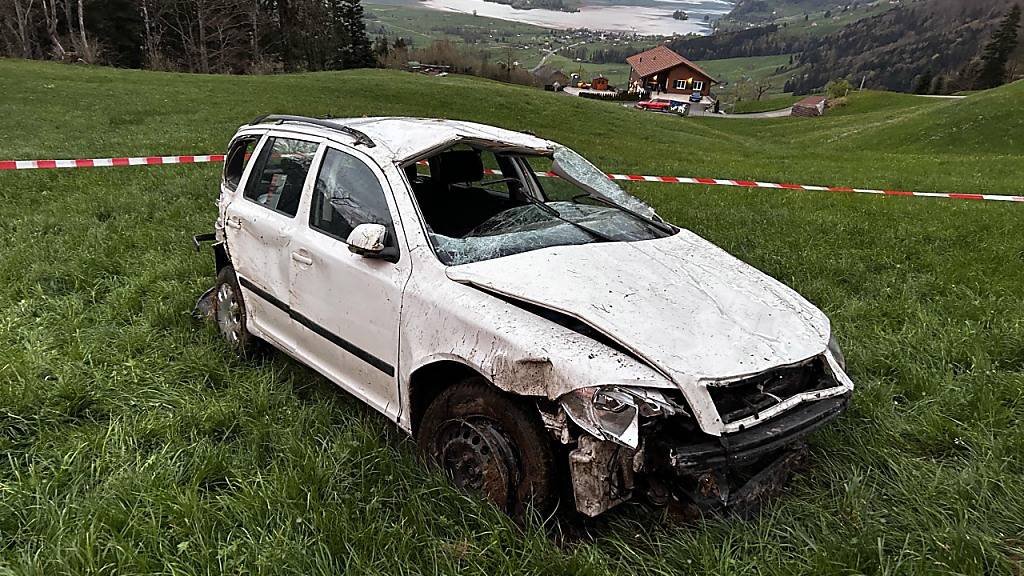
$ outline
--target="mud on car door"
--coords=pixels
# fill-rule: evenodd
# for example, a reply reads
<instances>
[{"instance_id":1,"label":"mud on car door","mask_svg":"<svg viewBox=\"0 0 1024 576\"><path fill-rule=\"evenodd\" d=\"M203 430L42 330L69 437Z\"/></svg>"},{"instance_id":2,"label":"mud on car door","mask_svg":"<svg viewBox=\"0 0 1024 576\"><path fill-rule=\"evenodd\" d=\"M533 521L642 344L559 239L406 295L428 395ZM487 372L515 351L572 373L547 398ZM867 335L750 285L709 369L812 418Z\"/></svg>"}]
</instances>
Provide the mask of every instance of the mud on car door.
<instances>
[{"instance_id":1,"label":"mud on car door","mask_svg":"<svg viewBox=\"0 0 1024 576\"><path fill-rule=\"evenodd\" d=\"M403 242L390 187L384 174L377 165L357 151L326 143L309 199L299 217L303 223L295 228L290 253L290 306L301 337L303 356L321 372L382 412L396 419L400 409L398 388L396 379L402 290L411 271L409 258L401 258L400 246ZM349 239L355 227L368 224L384 226L383 249L375 253L355 253Z\"/></svg>"},{"instance_id":2,"label":"mud on car door","mask_svg":"<svg viewBox=\"0 0 1024 576\"><path fill-rule=\"evenodd\" d=\"M240 196L230 202L225 211L224 227L233 265L240 285L245 292L248 320L251 326L263 336L274 340L288 349L294 349L294 327L288 311L289 256L291 240L298 225L295 218L310 169L319 146L317 142L284 137L269 136L263 143Z\"/></svg>"}]
</instances>

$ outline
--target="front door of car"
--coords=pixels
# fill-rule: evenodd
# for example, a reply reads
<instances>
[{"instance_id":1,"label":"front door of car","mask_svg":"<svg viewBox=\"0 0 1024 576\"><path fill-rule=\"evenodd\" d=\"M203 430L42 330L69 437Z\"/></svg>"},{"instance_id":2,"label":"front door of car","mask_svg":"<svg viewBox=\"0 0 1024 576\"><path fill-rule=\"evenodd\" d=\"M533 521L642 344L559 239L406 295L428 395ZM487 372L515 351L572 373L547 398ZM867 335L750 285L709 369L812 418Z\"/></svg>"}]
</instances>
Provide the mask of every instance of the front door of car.
<instances>
[{"instance_id":1,"label":"front door of car","mask_svg":"<svg viewBox=\"0 0 1024 576\"><path fill-rule=\"evenodd\" d=\"M300 216L304 225L297 231L291 253L290 299L294 320L305 330L302 342L302 356L338 384L395 419L400 411L398 388L396 380L402 291L411 271L409 255L402 256L403 237L390 186L383 172L368 158L356 151L326 144L308 203ZM352 252L346 242L350 233L358 224L382 224L386 228L385 249L380 255L363 256Z\"/></svg>"},{"instance_id":2,"label":"front door of car","mask_svg":"<svg viewBox=\"0 0 1024 576\"><path fill-rule=\"evenodd\" d=\"M313 141L282 137L269 136L262 146L242 191L226 206L224 223L229 253L244 295L250 332L275 342L288 350L293 350L295 329L289 313L290 258L292 239L297 230L304 227L296 219L303 190L319 145Z\"/></svg>"}]
</instances>

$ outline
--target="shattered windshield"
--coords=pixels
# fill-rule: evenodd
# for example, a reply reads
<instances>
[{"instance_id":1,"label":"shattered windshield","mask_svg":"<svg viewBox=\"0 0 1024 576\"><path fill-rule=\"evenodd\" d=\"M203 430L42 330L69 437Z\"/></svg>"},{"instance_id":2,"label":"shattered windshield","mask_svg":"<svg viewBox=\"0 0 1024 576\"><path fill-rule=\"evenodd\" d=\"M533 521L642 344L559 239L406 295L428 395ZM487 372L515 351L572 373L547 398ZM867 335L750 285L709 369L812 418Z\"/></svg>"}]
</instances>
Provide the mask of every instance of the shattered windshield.
<instances>
[{"instance_id":1,"label":"shattered windshield","mask_svg":"<svg viewBox=\"0 0 1024 576\"><path fill-rule=\"evenodd\" d=\"M616 208L564 202L551 202L546 205L557 211L558 217L534 204L526 205L507 210L488 220L462 238L454 238L436 234L431 235L438 257L447 265L456 265L501 257L554 246L575 245L608 241L638 241L663 237L667 234L644 221Z\"/></svg>"},{"instance_id":2,"label":"shattered windshield","mask_svg":"<svg viewBox=\"0 0 1024 576\"><path fill-rule=\"evenodd\" d=\"M661 238L675 233L675 229L661 221L650 207L625 192L595 167L573 151L559 146L550 156L491 151L464 145L444 151L421 163L407 167L406 173L426 224L431 242L439 259L446 265L458 265L550 247L605 242L628 242Z\"/></svg>"}]
</instances>

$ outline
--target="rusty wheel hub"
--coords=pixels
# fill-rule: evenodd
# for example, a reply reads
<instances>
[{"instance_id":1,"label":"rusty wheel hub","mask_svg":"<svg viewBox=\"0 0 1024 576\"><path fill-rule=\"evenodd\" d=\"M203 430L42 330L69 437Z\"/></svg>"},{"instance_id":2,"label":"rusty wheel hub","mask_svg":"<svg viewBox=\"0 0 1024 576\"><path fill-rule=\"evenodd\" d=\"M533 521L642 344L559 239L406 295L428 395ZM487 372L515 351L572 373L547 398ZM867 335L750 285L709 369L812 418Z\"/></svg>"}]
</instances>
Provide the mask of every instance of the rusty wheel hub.
<instances>
[{"instance_id":1,"label":"rusty wheel hub","mask_svg":"<svg viewBox=\"0 0 1024 576\"><path fill-rule=\"evenodd\" d=\"M499 507L506 508L510 506L519 477L519 464L511 443L493 422L484 418L450 420L445 424L435 446L434 458L453 479L456 485L462 489L481 492Z\"/></svg>"}]
</instances>

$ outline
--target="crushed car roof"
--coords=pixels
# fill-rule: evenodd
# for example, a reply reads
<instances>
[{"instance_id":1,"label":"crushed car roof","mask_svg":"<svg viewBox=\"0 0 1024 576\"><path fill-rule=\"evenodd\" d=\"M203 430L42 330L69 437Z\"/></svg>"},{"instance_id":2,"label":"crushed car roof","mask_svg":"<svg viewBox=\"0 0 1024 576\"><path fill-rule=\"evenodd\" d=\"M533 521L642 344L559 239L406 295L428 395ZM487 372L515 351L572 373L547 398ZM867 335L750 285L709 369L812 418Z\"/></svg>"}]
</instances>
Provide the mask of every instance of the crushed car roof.
<instances>
[{"instance_id":1,"label":"crushed car roof","mask_svg":"<svg viewBox=\"0 0 1024 576\"><path fill-rule=\"evenodd\" d=\"M455 120L401 117L370 117L366 118L330 118L329 122L356 129L372 139L376 146L364 151L382 162L400 162L417 158L431 151L465 140L476 140L496 143L516 149L527 149L542 152L551 152L555 146L553 142L527 134L472 122Z\"/></svg>"}]
</instances>

